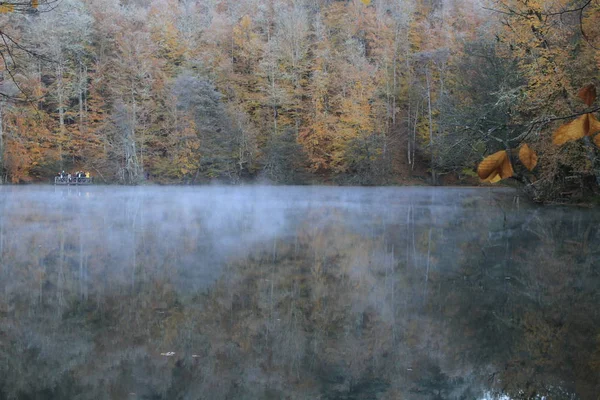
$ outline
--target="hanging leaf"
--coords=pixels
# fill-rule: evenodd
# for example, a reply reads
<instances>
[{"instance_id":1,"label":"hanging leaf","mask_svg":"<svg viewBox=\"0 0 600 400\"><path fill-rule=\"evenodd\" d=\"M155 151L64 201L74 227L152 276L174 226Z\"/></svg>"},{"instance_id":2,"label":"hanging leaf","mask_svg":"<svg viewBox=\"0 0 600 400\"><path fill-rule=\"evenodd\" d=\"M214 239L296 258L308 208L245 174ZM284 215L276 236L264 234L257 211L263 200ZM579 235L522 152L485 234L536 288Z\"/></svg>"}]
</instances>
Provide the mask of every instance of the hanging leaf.
<instances>
[{"instance_id":1,"label":"hanging leaf","mask_svg":"<svg viewBox=\"0 0 600 400\"><path fill-rule=\"evenodd\" d=\"M558 146L562 145L568 141L577 140L584 137L588 133L589 127L589 121L588 114L584 114L575 120L563 125L556 130L553 135L553 144Z\"/></svg>"},{"instance_id":2,"label":"hanging leaf","mask_svg":"<svg viewBox=\"0 0 600 400\"><path fill-rule=\"evenodd\" d=\"M596 89L594 85L592 84L588 84L579 90L578 95L578 96L587 106L591 106L595 100L596 98Z\"/></svg>"},{"instance_id":3,"label":"hanging leaf","mask_svg":"<svg viewBox=\"0 0 600 400\"><path fill-rule=\"evenodd\" d=\"M537 154L527 145L529 144L525 144L520 147L519 153L519 159L528 170L533 170L537 164L538 158Z\"/></svg>"},{"instance_id":4,"label":"hanging leaf","mask_svg":"<svg viewBox=\"0 0 600 400\"><path fill-rule=\"evenodd\" d=\"M593 136L598 133L600 132L600 121L597 120L593 115L594 114L588 114L589 122L589 126L587 136Z\"/></svg>"},{"instance_id":5,"label":"hanging leaf","mask_svg":"<svg viewBox=\"0 0 600 400\"><path fill-rule=\"evenodd\" d=\"M31 3L31 7L35 9L37 9L39 4L39 1L37 0L32 0Z\"/></svg>"},{"instance_id":6,"label":"hanging leaf","mask_svg":"<svg viewBox=\"0 0 600 400\"><path fill-rule=\"evenodd\" d=\"M493 178L487 180L485 181L492 183L496 183L503 179L502 178L500 175L501 174L495 174Z\"/></svg>"},{"instance_id":7,"label":"hanging leaf","mask_svg":"<svg viewBox=\"0 0 600 400\"><path fill-rule=\"evenodd\" d=\"M478 176L485 182L495 183L502 179L505 179L513 176L514 172L508 155L506 151L499 151L485 158L479 165L477 171Z\"/></svg>"},{"instance_id":8,"label":"hanging leaf","mask_svg":"<svg viewBox=\"0 0 600 400\"><path fill-rule=\"evenodd\" d=\"M0 4L0 14L3 13L7 13L14 12L14 4L9 4L3 3L5 4Z\"/></svg>"}]
</instances>

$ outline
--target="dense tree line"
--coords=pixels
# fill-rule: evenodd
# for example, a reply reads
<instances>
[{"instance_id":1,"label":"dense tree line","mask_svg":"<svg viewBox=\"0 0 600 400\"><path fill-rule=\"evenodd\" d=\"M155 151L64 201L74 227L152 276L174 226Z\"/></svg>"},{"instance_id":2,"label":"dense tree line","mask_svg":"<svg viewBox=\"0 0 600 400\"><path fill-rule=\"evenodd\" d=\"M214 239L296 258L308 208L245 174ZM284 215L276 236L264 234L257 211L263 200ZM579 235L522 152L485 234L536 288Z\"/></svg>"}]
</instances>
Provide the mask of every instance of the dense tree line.
<instances>
[{"instance_id":1,"label":"dense tree line","mask_svg":"<svg viewBox=\"0 0 600 400\"><path fill-rule=\"evenodd\" d=\"M106 182L136 183L148 178L168 182L232 181L261 177L277 182L330 181L364 184L385 184L420 175L437 184L441 175L473 176L473 169L485 154L528 140L542 157L534 178L543 197L586 184L594 174L585 146L575 144L557 152L546 139L557 123L552 118L582 111L574 100L578 86L598 79L598 2L582 1L360 0L341 1L321 0L197 0L115 1L66 0L54 5L40 4L36 12L0 14L3 81L0 86L0 163L3 181L22 182L45 180L61 169L87 168Z\"/></svg>"}]
</instances>

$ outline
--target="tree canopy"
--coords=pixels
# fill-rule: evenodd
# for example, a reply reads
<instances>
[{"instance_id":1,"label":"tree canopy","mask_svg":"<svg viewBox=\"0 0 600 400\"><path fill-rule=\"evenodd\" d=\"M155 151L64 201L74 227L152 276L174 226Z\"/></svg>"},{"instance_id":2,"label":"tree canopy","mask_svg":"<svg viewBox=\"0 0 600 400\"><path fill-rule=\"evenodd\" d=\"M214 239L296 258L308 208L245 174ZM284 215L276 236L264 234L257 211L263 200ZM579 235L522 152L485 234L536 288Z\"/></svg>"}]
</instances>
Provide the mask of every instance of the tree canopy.
<instances>
[{"instance_id":1,"label":"tree canopy","mask_svg":"<svg viewBox=\"0 0 600 400\"><path fill-rule=\"evenodd\" d=\"M292 164L272 151L293 138L294 167L304 181L373 184L412 182L445 183L450 176L472 181L479 162L489 155L511 161L528 159L512 175L522 177L537 199L554 199L559 192L580 196L577 186L596 190L598 148L587 145L597 139L593 89L598 80L600 57L599 3L595 1L522 2L518 0L368 1L285 0L255 1L156 0L148 2L105 0L64 0L60 2L3 2L0 17L0 68L3 78L0 84L0 168L3 182L45 181L60 169L87 169L106 182L137 183L148 178L162 182L236 181L277 175ZM480 178L494 182L508 174L489 164ZM558 130L558 125L573 117L574 121ZM520 168L535 167L527 176Z\"/></svg>"}]
</instances>

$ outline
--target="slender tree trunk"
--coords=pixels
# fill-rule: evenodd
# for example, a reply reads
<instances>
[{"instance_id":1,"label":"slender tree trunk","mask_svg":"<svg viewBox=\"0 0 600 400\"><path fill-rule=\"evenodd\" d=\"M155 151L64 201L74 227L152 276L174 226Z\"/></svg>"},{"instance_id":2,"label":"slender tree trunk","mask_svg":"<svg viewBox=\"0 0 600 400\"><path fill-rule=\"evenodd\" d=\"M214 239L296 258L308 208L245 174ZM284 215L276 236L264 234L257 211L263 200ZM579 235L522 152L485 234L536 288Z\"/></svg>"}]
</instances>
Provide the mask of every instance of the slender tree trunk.
<instances>
[{"instance_id":1,"label":"slender tree trunk","mask_svg":"<svg viewBox=\"0 0 600 400\"><path fill-rule=\"evenodd\" d=\"M272 91L271 96L273 107L273 126L274 128L273 135L277 135L277 106L276 89L275 74L275 70L277 67L276 62L273 58L270 66L271 84L271 89ZM269 47L273 46L269 41ZM272 48L270 48L269 51L272 52Z\"/></svg>"},{"instance_id":2,"label":"slender tree trunk","mask_svg":"<svg viewBox=\"0 0 600 400\"><path fill-rule=\"evenodd\" d=\"M408 75L407 80L407 129L408 135L407 142L408 162L411 167L411 170L414 169L414 151L415 143L413 138L411 138L411 110L412 106L411 101L411 95L410 84L412 80L411 76L409 50L409 46L407 46L405 55L406 61L406 70ZM416 127L416 118L415 120L415 129ZM417 115L418 113L418 106L417 108Z\"/></svg>"},{"instance_id":3,"label":"slender tree trunk","mask_svg":"<svg viewBox=\"0 0 600 400\"><path fill-rule=\"evenodd\" d=\"M392 98L392 127L395 127L396 119L396 101L398 93L397 92L397 68L398 50L399 30L398 26L396 29L394 43L393 69L393 75ZM408 57L407 62L408 64Z\"/></svg>"},{"instance_id":4,"label":"slender tree trunk","mask_svg":"<svg viewBox=\"0 0 600 400\"><path fill-rule=\"evenodd\" d=\"M64 118L65 110L64 99L65 95L64 91L63 72L63 66L60 61L56 64L57 86L57 90L56 88L58 104L59 120L59 151L60 165L61 171L64 167L64 162L63 149L62 144L65 139L65 127ZM40 77L41 75L41 67L40 69Z\"/></svg>"},{"instance_id":5,"label":"slender tree trunk","mask_svg":"<svg viewBox=\"0 0 600 400\"><path fill-rule=\"evenodd\" d=\"M64 86L63 77L64 70L63 65L59 62L56 67L57 81L57 94L59 117L59 122L60 132L63 136L65 132L65 117L64 119L65 111L65 103L64 105L65 97L65 90Z\"/></svg>"},{"instance_id":6,"label":"slender tree trunk","mask_svg":"<svg viewBox=\"0 0 600 400\"><path fill-rule=\"evenodd\" d=\"M134 83L132 81L131 94L131 114L129 124L126 131L124 143L125 151L125 181L128 183L133 183L137 181L139 174L139 164L137 155L136 140L137 116L137 103L135 97Z\"/></svg>"},{"instance_id":7,"label":"slender tree trunk","mask_svg":"<svg viewBox=\"0 0 600 400\"><path fill-rule=\"evenodd\" d=\"M79 114L79 127L80 133L84 133L85 130L84 125L84 121L85 109L84 102L86 83L87 83L86 70L81 61L79 63L79 73L78 92Z\"/></svg>"},{"instance_id":8,"label":"slender tree trunk","mask_svg":"<svg viewBox=\"0 0 600 400\"><path fill-rule=\"evenodd\" d=\"M0 100L0 185L3 184L4 180L4 140L3 119L3 112L4 102Z\"/></svg>"},{"instance_id":9,"label":"slender tree trunk","mask_svg":"<svg viewBox=\"0 0 600 400\"><path fill-rule=\"evenodd\" d=\"M430 77L429 69L427 66L426 71L427 96L428 109L429 131L430 140L431 164L430 166L431 170L432 184L436 185L435 157L434 146L434 140L432 124L431 94Z\"/></svg>"}]
</instances>

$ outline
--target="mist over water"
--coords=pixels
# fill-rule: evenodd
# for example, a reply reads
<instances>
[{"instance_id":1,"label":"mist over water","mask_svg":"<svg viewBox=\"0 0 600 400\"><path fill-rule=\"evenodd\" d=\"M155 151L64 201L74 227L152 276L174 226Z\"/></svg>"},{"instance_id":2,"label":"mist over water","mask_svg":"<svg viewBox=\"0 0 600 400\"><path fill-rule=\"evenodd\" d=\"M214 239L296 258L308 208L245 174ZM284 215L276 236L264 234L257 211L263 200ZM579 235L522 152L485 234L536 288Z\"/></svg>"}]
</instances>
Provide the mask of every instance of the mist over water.
<instances>
[{"instance_id":1,"label":"mist over water","mask_svg":"<svg viewBox=\"0 0 600 400\"><path fill-rule=\"evenodd\" d=\"M451 399L516 398L588 399L600 390L599 308L600 210L539 207L520 201L515 191L504 189L283 187L94 187L4 186L0 188L0 398L35 399L68 398L87 399Z\"/></svg>"}]
</instances>

